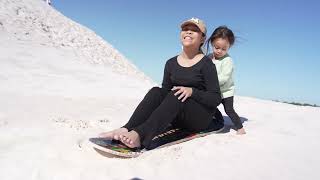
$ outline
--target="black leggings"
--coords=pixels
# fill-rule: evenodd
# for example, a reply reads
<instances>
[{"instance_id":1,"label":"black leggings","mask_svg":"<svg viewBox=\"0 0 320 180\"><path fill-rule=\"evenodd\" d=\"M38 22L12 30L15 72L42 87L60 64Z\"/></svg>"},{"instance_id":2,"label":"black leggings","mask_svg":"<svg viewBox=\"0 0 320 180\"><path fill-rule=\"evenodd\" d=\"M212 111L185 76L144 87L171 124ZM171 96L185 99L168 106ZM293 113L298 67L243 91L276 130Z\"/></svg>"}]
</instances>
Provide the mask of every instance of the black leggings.
<instances>
[{"instance_id":1,"label":"black leggings","mask_svg":"<svg viewBox=\"0 0 320 180\"><path fill-rule=\"evenodd\" d=\"M210 109L192 99L193 98L188 98L185 102L181 102L181 100L178 100L178 96L173 95L176 91L167 92L167 90L157 87L153 87L145 96L135 110L127 124L123 127L127 128L129 131L134 130L139 134L142 146L147 147L150 143L153 137L161 133L171 124L175 127L182 128L192 132L205 130L211 122L214 114L217 108Z\"/></svg>"},{"instance_id":2,"label":"black leggings","mask_svg":"<svg viewBox=\"0 0 320 180\"><path fill-rule=\"evenodd\" d=\"M243 126L239 116L238 115L235 111L233 107L233 105L234 97L232 97L234 96L222 99L222 103L224 107L226 113L230 118L237 129L241 129Z\"/></svg>"}]
</instances>

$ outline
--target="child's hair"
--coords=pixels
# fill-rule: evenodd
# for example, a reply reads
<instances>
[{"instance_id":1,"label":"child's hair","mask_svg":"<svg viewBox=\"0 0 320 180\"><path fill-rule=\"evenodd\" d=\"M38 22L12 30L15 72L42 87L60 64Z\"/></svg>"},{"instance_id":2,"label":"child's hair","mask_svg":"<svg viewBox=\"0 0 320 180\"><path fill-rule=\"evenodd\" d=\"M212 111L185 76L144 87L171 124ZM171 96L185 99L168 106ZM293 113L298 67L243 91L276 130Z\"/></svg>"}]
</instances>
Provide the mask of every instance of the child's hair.
<instances>
[{"instance_id":1,"label":"child's hair","mask_svg":"<svg viewBox=\"0 0 320 180\"><path fill-rule=\"evenodd\" d=\"M230 47L234 44L235 38L234 33L226 26L218 26L220 27L216 28L210 37L207 41L206 44L207 42L207 53L209 50L209 46L215 39L220 38L228 40L229 44L230 42Z\"/></svg>"}]
</instances>

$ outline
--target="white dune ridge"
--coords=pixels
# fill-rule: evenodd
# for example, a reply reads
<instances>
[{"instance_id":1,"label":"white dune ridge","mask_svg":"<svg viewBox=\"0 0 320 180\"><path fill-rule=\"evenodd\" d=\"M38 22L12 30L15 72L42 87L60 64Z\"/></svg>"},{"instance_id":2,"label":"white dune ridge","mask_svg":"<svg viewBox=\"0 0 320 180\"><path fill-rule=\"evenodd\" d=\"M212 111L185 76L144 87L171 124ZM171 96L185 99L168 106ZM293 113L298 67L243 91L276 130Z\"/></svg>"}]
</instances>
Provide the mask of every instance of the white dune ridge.
<instances>
[{"instance_id":1,"label":"white dune ridge","mask_svg":"<svg viewBox=\"0 0 320 180\"><path fill-rule=\"evenodd\" d=\"M111 74L119 74L126 75L126 79L130 77L152 83L153 82L140 71L120 53L100 37L87 28L70 20L49 6L41 2L29 0L21 1L11 1L3 0L1 2L0 13L1 11L0 20L1 36L6 39L1 42L7 49L13 53L2 55L4 59L12 58L12 54L18 56L16 64L38 64L46 65L55 63L64 66L64 70L73 69L77 69L78 63L73 61L80 61L109 68ZM34 70L35 68L30 65L25 65ZM48 54L44 60L43 55ZM100 71L95 74L99 76ZM110 88L114 87L110 83ZM100 70L105 71L102 67ZM56 61L61 61L60 64ZM70 64L63 64L65 63L72 63Z\"/></svg>"},{"instance_id":2,"label":"white dune ridge","mask_svg":"<svg viewBox=\"0 0 320 180\"><path fill-rule=\"evenodd\" d=\"M127 122L134 109L145 94L155 83L141 72L113 47L90 30L68 19L41 0L0 0L0 176L0 180L23 179L81 179L129 179L133 178L148 179L257 179L261 180L280 179L296 180L305 179L320 179L317 171L320 158L317 154L320 150L319 137L319 122L320 112L318 107L302 107L247 97L235 96L235 109L244 121L247 134L243 136L236 136L229 118L225 117L226 131L220 134L212 135L162 149L147 152L135 159L121 159L104 157L93 150L86 140L95 136L100 132L117 128ZM219 107L223 113L223 108Z\"/></svg>"},{"instance_id":3,"label":"white dune ridge","mask_svg":"<svg viewBox=\"0 0 320 180\"><path fill-rule=\"evenodd\" d=\"M111 69L128 74L143 74L137 70L133 64L127 62L126 58L115 49L108 43L98 36L91 30L75 22L70 20L49 6L44 5L38 6L39 2L30 0L18 1L9 1L4 0L2 4L1 11L9 12L1 15L2 23L5 30L21 40L37 42L44 45L50 45L56 47L69 47L69 49L73 49L76 55L86 59L88 61L97 64L105 64L113 68Z\"/></svg>"}]
</instances>

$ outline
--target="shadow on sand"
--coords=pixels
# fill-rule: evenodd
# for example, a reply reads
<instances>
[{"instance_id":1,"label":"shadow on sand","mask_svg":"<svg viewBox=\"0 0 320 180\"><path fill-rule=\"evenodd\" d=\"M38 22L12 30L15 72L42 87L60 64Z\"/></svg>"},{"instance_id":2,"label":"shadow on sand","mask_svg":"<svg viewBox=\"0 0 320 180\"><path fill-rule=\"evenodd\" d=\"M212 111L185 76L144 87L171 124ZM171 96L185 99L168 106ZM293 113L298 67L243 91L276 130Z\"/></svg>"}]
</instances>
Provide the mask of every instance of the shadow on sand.
<instances>
[{"instance_id":1,"label":"shadow on sand","mask_svg":"<svg viewBox=\"0 0 320 180\"><path fill-rule=\"evenodd\" d=\"M227 116L223 116L224 122L224 128L222 132L219 133L229 133L231 129L232 129L236 131L236 129L230 118ZM248 119L244 117L240 117L241 122L243 123L247 121L248 121Z\"/></svg>"}]
</instances>

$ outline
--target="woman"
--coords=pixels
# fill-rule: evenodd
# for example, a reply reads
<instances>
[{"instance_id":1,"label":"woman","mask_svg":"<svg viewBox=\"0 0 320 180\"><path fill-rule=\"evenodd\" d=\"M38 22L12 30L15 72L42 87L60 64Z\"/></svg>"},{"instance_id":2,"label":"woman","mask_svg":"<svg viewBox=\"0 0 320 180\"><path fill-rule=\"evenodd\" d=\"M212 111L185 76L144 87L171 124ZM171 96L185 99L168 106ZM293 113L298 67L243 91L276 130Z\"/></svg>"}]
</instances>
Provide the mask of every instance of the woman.
<instances>
[{"instance_id":1,"label":"woman","mask_svg":"<svg viewBox=\"0 0 320 180\"><path fill-rule=\"evenodd\" d=\"M172 58L167 61L165 67L162 88L156 87L152 88L146 95L135 110L127 124L120 128L110 132L100 134L100 137L111 138L119 140L127 146L131 148L148 148L153 137L162 132L167 128L169 124L175 127L182 128L192 132L201 131L207 129L212 123L212 118L217 110L217 107L221 101L220 91L216 69L211 59L207 57L202 53L201 48L205 41L206 37L206 27L203 21L197 18L193 18L186 21L181 24L180 40L183 47L182 51L179 55ZM218 124L223 127L223 122L219 120Z\"/></svg>"}]
</instances>

